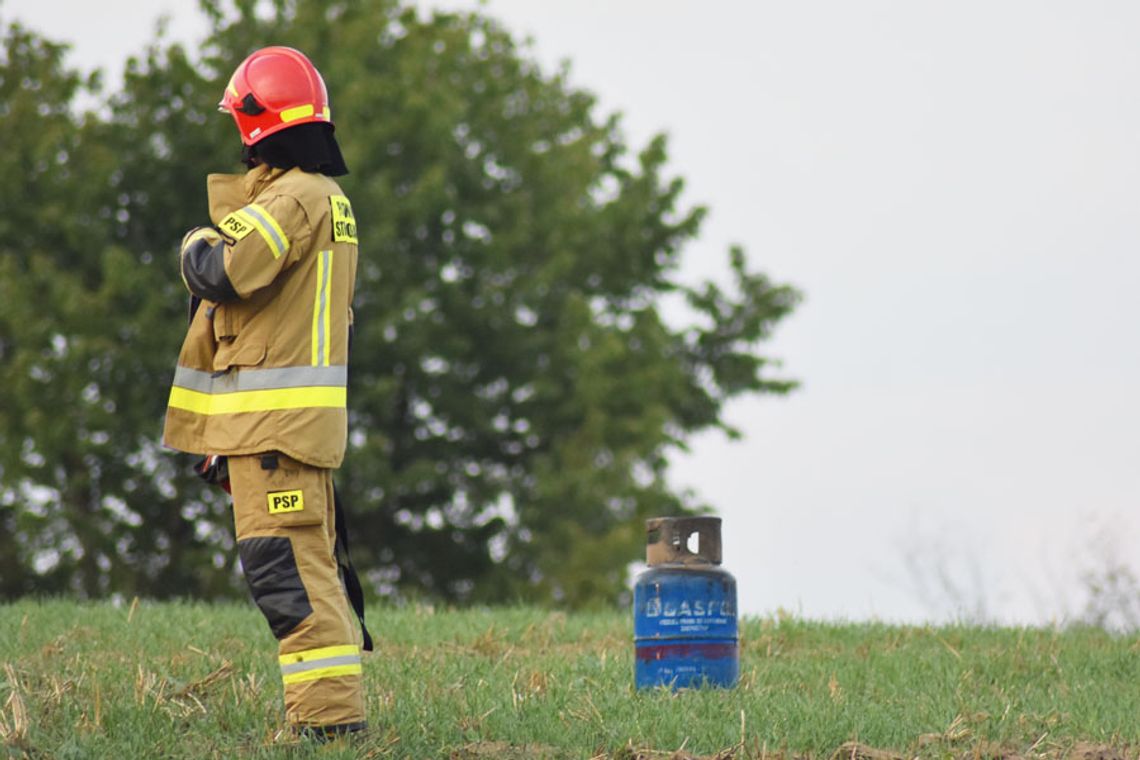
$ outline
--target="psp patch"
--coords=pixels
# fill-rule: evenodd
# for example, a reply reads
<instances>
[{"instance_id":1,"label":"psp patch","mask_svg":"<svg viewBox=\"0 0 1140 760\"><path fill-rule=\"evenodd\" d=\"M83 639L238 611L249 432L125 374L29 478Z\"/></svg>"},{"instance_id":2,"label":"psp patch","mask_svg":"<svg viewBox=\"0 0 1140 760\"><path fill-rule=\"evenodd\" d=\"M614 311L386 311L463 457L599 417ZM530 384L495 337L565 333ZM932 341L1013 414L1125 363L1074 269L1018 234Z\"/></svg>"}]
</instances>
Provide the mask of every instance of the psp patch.
<instances>
[{"instance_id":1,"label":"psp patch","mask_svg":"<svg viewBox=\"0 0 1140 760\"><path fill-rule=\"evenodd\" d=\"M224 217L218 225L218 229L232 242L236 242L241 240L252 232L255 228L251 220L240 210L238 210Z\"/></svg>"},{"instance_id":2,"label":"psp patch","mask_svg":"<svg viewBox=\"0 0 1140 760\"><path fill-rule=\"evenodd\" d=\"M337 195L331 195L330 200L332 219L333 242L358 243L355 219L350 202L345 196Z\"/></svg>"},{"instance_id":3,"label":"psp patch","mask_svg":"<svg viewBox=\"0 0 1140 760\"><path fill-rule=\"evenodd\" d=\"M280 514L304 511L303 491L299 490L288 491L273 492L267 493L268 509L269 514Z\"/></svg>"}]
</instances>

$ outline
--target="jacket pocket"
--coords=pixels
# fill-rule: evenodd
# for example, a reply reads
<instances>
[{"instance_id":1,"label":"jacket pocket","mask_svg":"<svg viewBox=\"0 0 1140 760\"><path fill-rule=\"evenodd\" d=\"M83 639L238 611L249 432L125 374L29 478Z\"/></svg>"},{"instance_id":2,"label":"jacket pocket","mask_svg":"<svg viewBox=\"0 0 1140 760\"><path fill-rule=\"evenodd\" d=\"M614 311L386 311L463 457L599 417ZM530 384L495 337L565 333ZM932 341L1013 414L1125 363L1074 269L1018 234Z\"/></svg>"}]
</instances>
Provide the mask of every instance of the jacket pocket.
<instances>
[{"instance_id":1,"label":"jacket pocket","mask_svg":"<svg viewBox=\"0 0 1140 760\"><path fill-rule=\"evenodd\" d=\"M323 525L328 512L327 493L321 470L306 466L278 452L260 456L260 479L263 484L265 504L259 506L264 510L260 518L262 526L275 528Z\"/></svg>"},{"instance_id":2,"label":"jacket pocket","mask_svg":"<svg viewBox=\"0 0 1140 760\"><path fill-rule=\"evenodd\" d=\"M214 305L212 319L215 338L220 342L235 339L239 332L238 315L234 308L222 304Z\"/></svg>"},{"instance_id":3,"label":"jacket pocket","mask_svg":"<svg viewBox=\"0 0 1140 760\"><path fill-rule=\"evenodd\" d=\"M220 341L214 356L213 367L215 372L224 372L235 367L256 367L263 363L267 354L267 347L265 341L235 338Z\"/></svg>"}]
</instances>

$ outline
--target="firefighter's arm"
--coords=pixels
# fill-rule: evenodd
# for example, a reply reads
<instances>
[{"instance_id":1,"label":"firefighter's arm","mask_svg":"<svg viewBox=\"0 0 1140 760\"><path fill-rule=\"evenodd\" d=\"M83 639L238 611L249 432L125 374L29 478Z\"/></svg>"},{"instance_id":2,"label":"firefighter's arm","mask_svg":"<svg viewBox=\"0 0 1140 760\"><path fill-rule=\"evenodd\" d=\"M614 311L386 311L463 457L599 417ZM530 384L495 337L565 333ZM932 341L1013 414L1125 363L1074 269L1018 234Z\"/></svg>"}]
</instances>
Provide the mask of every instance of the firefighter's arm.
<instances>
[{"instance_id":1,"label":"firefighter's arm","mask_svg":"<svg viewBox=\"0 0 1140 760\"><path fill-rule=\"evenodd\" d=\"M295 263L300 252L306 250L311 232L307 215L298 201L291 197L282 195L250 204L224 217L218 225L224 245L221 255L225 276L236 297L243 299L272 283L280 273Z\"/></svg>"},{"instance_id":2,"label":"firefighter's arm","mask_svg":"<svg viewBox=\"0 0 1140 760\"><path fill-rule=\"evenodd\" d=\"M191 230L184 236L181 247L181 276L192 296L217 303L237 300L238 297L226 273L224 263L225 248L226 244L218 230L213 227L199 227Z\"/></svg>"}]
</instances>

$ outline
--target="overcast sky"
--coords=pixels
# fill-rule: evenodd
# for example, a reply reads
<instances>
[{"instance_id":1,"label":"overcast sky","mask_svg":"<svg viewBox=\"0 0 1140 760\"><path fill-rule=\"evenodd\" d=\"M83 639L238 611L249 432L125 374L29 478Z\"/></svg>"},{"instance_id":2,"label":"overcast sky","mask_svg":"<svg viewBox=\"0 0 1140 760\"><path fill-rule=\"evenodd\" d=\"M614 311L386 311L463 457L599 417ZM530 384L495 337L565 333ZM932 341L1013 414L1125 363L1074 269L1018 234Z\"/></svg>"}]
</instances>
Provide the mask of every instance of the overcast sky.
<instances>
[{"instance_id":1,"label":"overcast sky","mask_svg":"<svg viewBox=\"0 0 1140 760\"><path fill-rule=\"evenodd\" d=\"M600 112L622 111L629 140L639 146L658 130L670 134L671 168L688 181L687 200L712 208L702 239L687 250L683 272L691 280L723 273L727 245L743 243L754 266L805 291L806 301L762 350L784 359L784 373L804 383L794 396L734 402L727 417L747 434L739 444L708 434L675 461L674 480L715 503L726 523L725 564L739 579L742 610L764 614L780 607L811 617L901 620L946 619L959 603L1006 622L1044 622L1080 610L1082 573L1116 559L1140 571L1140 353L1137 340L1140 321L1140 4L1122 0L957 0L803 0L794 3L733 0L490 0L482 6L515 33L535 38L531 53L550 68L569 58L572 82L599 95ZM163 9L172 14L171 36L192 43L205 29L190 3L103 0L97 4L43 0L0 0L0 19L15 19L74 44L73 64L118 72L127 53L142 49ZM476 8L476 2L441 1L420 7Z\"/></svg>"}]
</instances>

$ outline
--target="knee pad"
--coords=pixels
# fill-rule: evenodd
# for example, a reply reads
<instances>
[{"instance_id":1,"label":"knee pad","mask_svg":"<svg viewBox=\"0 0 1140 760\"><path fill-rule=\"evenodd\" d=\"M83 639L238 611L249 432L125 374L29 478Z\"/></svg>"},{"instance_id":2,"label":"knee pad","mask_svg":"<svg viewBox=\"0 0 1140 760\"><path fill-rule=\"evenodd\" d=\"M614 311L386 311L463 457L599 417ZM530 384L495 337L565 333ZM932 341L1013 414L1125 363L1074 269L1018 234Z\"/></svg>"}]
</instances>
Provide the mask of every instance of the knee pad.
<instances>
[{"instance_id":1,"label":"knee pad","mask_svg":"<svg viewBox=\"0 0 1140 760\"><path fill-rule=\"evenodd\" d=\"M244 574L254 600L266 619L275 637L282 639L313 612L309 598L299 573L291 541L286 537L262 536L243 539L238 542L238 549Z\"/></svg>"}]
</instances>

